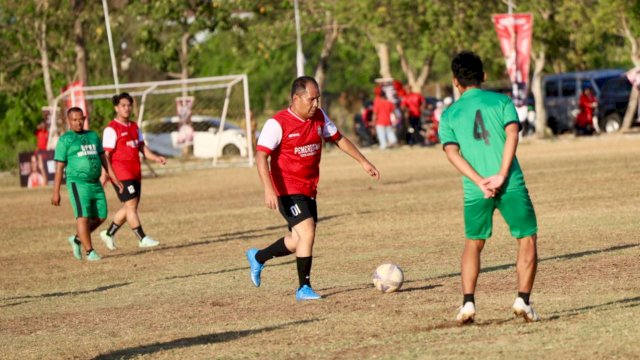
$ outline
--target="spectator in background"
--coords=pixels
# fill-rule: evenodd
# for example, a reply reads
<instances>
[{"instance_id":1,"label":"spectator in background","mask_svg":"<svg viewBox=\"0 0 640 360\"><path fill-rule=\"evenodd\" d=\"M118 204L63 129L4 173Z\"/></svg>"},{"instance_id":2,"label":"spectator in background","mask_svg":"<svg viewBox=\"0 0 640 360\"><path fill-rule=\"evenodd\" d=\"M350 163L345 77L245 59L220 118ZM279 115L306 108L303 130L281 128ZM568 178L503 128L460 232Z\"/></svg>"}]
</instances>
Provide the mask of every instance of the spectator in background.
<instances>
[{"instance_id":1,"label":"spectator in background","mask_svg":"<svg viewBox=\"0 0 640 360\"><path fill-rule=\"evenodd\" d=\"M36 151L45 151L47 150L47 146L49 134L48 130L46 128L46 124L43 120L43 122L38 123L36 131L34 133L36 137L37 143Z\"/></svg>"},{"instance_id":2,"label":"spectator in background","mask_svg":"<svg viewBox=\"0 0 640 360\"><path fill-rule=\"evenodd\" d=\"M420 94L418 89L411 89L414 90L404 96L401 101L401 108L406 112L409 125L407 131L407 143L410 145L420 144L422 141L422 137L420 133L421 125L421 114L424 107L424 97Z\"/></svg>"},{"instance_id":3,"label":"spectator in background","mask_svg":"<svg viewBox=\"0 0 640 360\"><path fill-rule=\"evenodd\" d=\"M387 100L387 97L384 91L374 100L373 109L373 121L375 125L378 141L381 149L385 149L388 147L393 147L397 144L397 140L393 126L395 115L395 106L391 101Z\"/></svg>"},{"instance_id":4,"label":"spectator in background","mask_svg":"<svg viewBox=\"0 0 640 360\"><path fill-rule=\"evenodd\" d=\"M593 119L593 115L595 110L597 106L597 101L593 93L592 89L587 87L583 91L579 99L579 112L576 118L576 136L591 135L594 133Z\"/></svg>"},{"instance_id":5,"label":"spectator in background","mask_svg":"<svg viewBox=\"0 0 640 360\"><path fill-rule=\"evenodd\" d=\"M366 147L370 146L374 144L372 119L373 117L373 103L369 100L364 100L362 104L362 108L360 112L354 116L354 132L358 138L358 142L360 146Z\"/></svg>"}]
</instances>

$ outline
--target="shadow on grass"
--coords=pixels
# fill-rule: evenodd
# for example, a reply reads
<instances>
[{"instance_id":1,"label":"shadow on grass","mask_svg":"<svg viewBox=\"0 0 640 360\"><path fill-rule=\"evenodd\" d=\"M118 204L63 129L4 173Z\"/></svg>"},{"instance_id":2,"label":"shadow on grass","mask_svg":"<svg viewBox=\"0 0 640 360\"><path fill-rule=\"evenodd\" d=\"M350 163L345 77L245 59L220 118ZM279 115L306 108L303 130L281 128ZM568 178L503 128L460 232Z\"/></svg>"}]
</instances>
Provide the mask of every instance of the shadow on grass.
<instances>
[{"instance_id":1,"label":"shadow on grass","mask_svg":"<svg viewBox=\"0 0 640 360\"><path fill-rule=\"evenodd\" d=\"M553 315L546 319L551 320L558 320L565 317L569 317L578 315L593 310L597 311L601 310L605 310L616 307L618 305L625 305L621 308L628 308L640 306L640 296L630 298L626 298L622 299L601 304L587 306L579 308L566 310L553 313Z\"/></svg>"},{"instance_id":2,"label":"shadow on grass","mask_svg":"<svg viewBox=\"0 0 640 360\"><path fill-rule=\"evenodd\" d=\"M169 246L162 246L155 248L144 250L139 250L134 252L118 254L107 256L109 258L114 258L136 256L148 253L149 252L158 252L193 247L237 240L245 240L264 237L271 234L273 230L284 229L286 232L286 225L271 226L260 229L248 230L231 233L222 234L212 238L202 237L203 240L194 242ZM345 215L343 214L342 214L319 217L318 222L325 221Z\"/></svg>"},{"instance_id":3,"label":"shadow on grass","mask_svg":"<svg viewBox=\"0 0 640 360\"><path fill-rule=\"evenodd\" d=\"M193 346L205 345L232 341L241 338L266 332L273 331L296 325L302 325L320 320L318 319L313 319L309 320L301 320L257 329L234 331L230 331L219 333L214 333L177 339L161 343L156 343L127 348L99 355L92 359L125 359L134 358L143 355L153 354L157 352L175 349L185 348Z\"/></svg>"},{"instance_id":4,"label":"shadow on grass","mask_svg":"<svg viewBox=\"0 0 640 360\"><path fill-rule=\"evenodd\" d=\"M611 252L624 250L640 246L640 244L624 244L602 249L590 250L585 251L554 256L546 258L539 258L538 263L556 260L569 260L594 255ZM497 265L483 268L480 272L483 273L493 272L508 269L516 266L515 262L507 264ZM422 281L448 278L461 276L460 271L455 273L450 273L424 279Z\"/></svg>"},{"instance_id":5,"label":"shadow on grass","mask_svg":"<svg viewBox=\"0 0 640 360\"><path fill-rule=\"evenodd\" d=\"M161 279L162 280L166 280L181 279L202 276L219 274L238 271L245 271L251 269L247 265L246 267L242 267L227 269L218 270L214 271L194 274L182 275L172 276ZM296 259L274 264L271 264L267 267L273 267L286 265L296 263Z\"/></svg>"},{"instance_id":6,"label":"shadow on grass","mask_svg":"<svg viewBox=\"0 0 640 360\"><path fill-rule=\"evenodd\" d=\"M328 298L334 295L338 294L367 289L374 288L374 284L362 284L360 285L352 286L342 289L322 294L323 298ZM405 287L397 291L399 293L429 290L443 286L440 284L436 284L434 285L428 285L416 287L409 288ZM320 289L318 290L321 291L336 289L336 287ZM405 281L404 284L411 282L416 282L415 281Z\"/></svg>"},{"instance_id":7,"label":"shadow on grass","mask_svg":"<svg viewBox=\"0 0 640 360\"><path fill-rule=\"evenodd\" d=\"M32 295L13 297L6 298L0 299L0 301L12 300L31 299L38 299L54 297L70 296L101 292L112 289L117 288L123 287L132 284L132 282L127 282L125 283L121 283L98 287L94 289L88 290L73 291L61 292L49 293L37 295ZM0 306L0 307L17 305L18 303L12 304Z\"/></svg>"}]
</instances>

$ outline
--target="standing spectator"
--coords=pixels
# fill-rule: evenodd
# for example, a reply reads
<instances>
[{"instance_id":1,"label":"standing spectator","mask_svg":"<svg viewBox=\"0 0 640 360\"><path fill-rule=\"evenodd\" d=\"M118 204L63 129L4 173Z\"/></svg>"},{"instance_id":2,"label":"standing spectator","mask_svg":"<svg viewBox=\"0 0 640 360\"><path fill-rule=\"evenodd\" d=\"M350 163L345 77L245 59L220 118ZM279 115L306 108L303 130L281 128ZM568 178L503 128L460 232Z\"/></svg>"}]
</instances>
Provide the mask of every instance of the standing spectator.
<instances>
[{"instance_id":1,"label":"standing spectator","mask_svg":"<svg viewBox=\"0 0 640 360\"><path fill-rule=\"evenodd\" d=\"M354 116L354 132L357 136L359 145L365 147L371 146L374 142L371 121L373 117L372 109L374 104L369 100L364 100L362 106L361 112Z\"/></svg>"},{"instance_id":2,"label":"standing spectator","mask_svg":"<svg viewBox=\"0 0 640 360\"><path fill-rule=\"evenodd\" d=\"M583 91L579 99L579 112L576 118L576 136L588 135L592 135L594 131L593 120L593 116L594 112L597 107L597 101L593 93L592 89L587 87Z\"/></svg>"},{"instance_id":3,"label":"standing spectator","mask_svg":"<svg viewBox=\"0 0 640 360\"><path fill-rule=\"evenodd\" d=\"M385 93L381 92L379 97L375 98L373 106L373 120L375 127L380 149L385 149L388 147L394 147L397 143L397 139L392 124L396 121L392 120L396 116L394 112L395 106L392 102L388 100Z\"/></svg>"},{"instance_id":4,"label":"standing spectator","mask_svg":"<svg viewBox=\"0 0 640 360\"><path fill-rule=\"evenodd\" d=\"M127 93L123 93L114 96L112 100L117 117L105 128L103 138L103 146L107 159L113 167L117 179L123 183L125 191L117 194L123 205L116 213L111 224L107 230L100 233L101 238L105 243L108 249L112 250L116 249L114 236L118 230L126 221L138 238L140 247L150 247L157 246L159 242L146 235L139 220L138 209L141 193L141 167L139 153L142 152L146 158L157 162L163 165L166 163L166 159L153 153L144 143L141 132L136 123L129 120L132 110L133 98Z\"/></svg>"},{"instance_id":5,"label":"standing spectator","mask_svg":"<svg viewBox=\"0 0 640 360\"><path fill-rule=\"evenodd\" d=\"M91 232L100 226L107 216L107 206L105 194L100 179L102 167L106 169L118 192L122 192L122 185L115 176L112 168L105 156L99 137L94 131L84 130L83 126L85 119L82 109L73 106L67 112L67 119L70 130L60 137L56 146L54 158L56 162L56 171L51 202L55 206L60 206L60 190L63 173L66 166L67 186L70 199L76 219L77 234L67 239L72 247L74 258L82 260L82 245L86 253L87 260L96 261L102 258L92 249Z\"/></svg>"},{"instance_id":6,"label":"standing spectator","mask_svg":"<svg viewBox=\"0 0 640 360\"><path fill-rule=\"evenodd\" d=\"M479 88L485 77L481 59L473 52L463 51L454 58L451 64L453 83L462 95L442 116L439 133L447 158L463 176L464 200L465 243L461 264L463 303L455 320L462 324L473 322L476 313L474 295L480 268L480 255L487 239L491 236L493 213L497 208L507 223L513 237L517 238L518 246L516 266L518 285L518 293L512 308L515 314L523 317L527 321L539 321L538 316L529 302L537 267L537 224L536 215L526 187L523 174L515 155L519 137L519 121L514 105L507 96L488 91L484 91Z\"/></svg>"},{"instance_id":7,"label":"standing spectator","mask_svg":"<svg viewBox=\"0 0 640 360\"><path fill-rule=\"evenodd\" d=\"M296 300L313 300L321 298L311 287L310 276L317 220L316 187L319 180L319 167L323 139L334 142L340 149L358 162L367 174L379 180L379 172L346 137L342 136L338 129L319 106L320 91L316 81L313 77L301 76L293 82L290 95L291 99L290 107L279 112L265 123L258 142L256 161L260 179L264 188L264 202L269 209L278 209L288 223L290 233L261 250L254 248L248 250L246 254L250 267L251 280L256 287L260 286L262 270L266 261L276 257L286 256L295 253L299 280L299 287L296 293Z\"/></svg>"},{"instance_id":8,"label":"standing spectator","mask_svg":"<svg viewBox=\"0 0 640 360\"><path fill-rule=\"evenodd\" d=\"M39 123L36 130L34 134L35 134L37 143L37 148L36 146L37 151L45 151L47 150L47 146L49 134L48 130L46 128L46 124L44 121Z\"/></svg>"},{"instance_id":9,"label":"standing spectator","mask_svg":"<svg viewBox=\"0 0 640 360\"><path fill-rule=\"evenodd\" d=\"M415 89L403 97L401 103L401 108L406 111L409 124L407 132L407 142L409 145L420 144L422 141L422 137L420 133L421 125L421 116L424 105L424 97Z\"/></svg>"}]
</instances>

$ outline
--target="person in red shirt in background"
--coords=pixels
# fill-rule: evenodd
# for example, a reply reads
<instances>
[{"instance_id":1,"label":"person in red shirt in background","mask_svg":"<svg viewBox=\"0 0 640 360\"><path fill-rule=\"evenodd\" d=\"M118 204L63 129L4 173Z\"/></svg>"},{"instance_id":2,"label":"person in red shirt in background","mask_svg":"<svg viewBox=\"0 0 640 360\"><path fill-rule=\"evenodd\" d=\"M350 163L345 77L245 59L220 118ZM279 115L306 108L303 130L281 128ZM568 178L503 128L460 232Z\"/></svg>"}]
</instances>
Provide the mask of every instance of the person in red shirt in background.
<instances>
[{"instance_id":1,"label":"person in red shirt in background","mask_svg":"<svg viewBox=\"0 0 640 360\"><path fill-rule=\"evenodd\" d=\"M422 137L420 133L421 125L421 116L424 105L424 98L417 89L412 89L415 90L403 96L401 103L401 108L406 111L409 123L409 127L407 131L407 142L410 146L422 143Z\"/></svg>"},{"instance_id":2,"label":"person in red shirt in background","mask_svg":"<svg viewBox=\"0 0 640 360\"><path fill-rule=\"evenodd\" d=\"M291 104L289 108L282 110L266 121L258 141L256 160L259 176L264 189L264 200L267 207L274 210L277 208L288 223L290 233L261 250L252 247L245 253L250 266L251 281L258 288L261 283L261 272L266 261L295 253L299 282L299 287L296 293L296 301L313 300L322 298L311 288L310 275L317 220L316 190L319 179L319 169L323 140L334 142L338 148L358 162L366 173L379 180L380 175L375 166L365 158L351 141L342 135L323 110L319 108L320 100L319 86L314 78L302 75L293 82L291 90Z\"/></svg>"},{"instance_id":3,"label":"person in red shirt in background","mask_svg":"<svg viewBox=\"0 0 640 360\"><path fill-rule=\"evenodd\" d=\"M395 106L391 101L387 100L387 96L383 90L379 96L374 99L373 110L373 121L375 125L377 137L379 143L380 149L385 149L388 147L394 147L397 143L397 139L395 134L395 130L393 126L395 117L394 110L395 112Z\"/></svg>"},{"instance_id":4,"label":"person in red shirt in background","mask_svg":"<svg viewBox=\"0 0 640 360\"><path fill-rule=\"evenodd\" d=\"M47 131L45 122L40 122L37 127L36 131L34 133L36 137L37 142L36 151L45 151L47 150L47 146L49 134L48 129Z\"/></svg>"},{"instance_id":5,"label":"person in red shirt in background","mask_svg":"<svg viewBox=\"0 0 640 360\"><path fill-rule=\"evenodd\" d=\"M591 135L594 133L593 118L593 114L597 105L597 101L593 93L592 89L587 87L583 91L579 99L579 112L576 118L576 136L587 135Z\"/></svg>"},{"instance_id":6,"label":"person in red shirt in background","mask_svg":"<svg viewBox=\"0 0 640 360\"><path fill-rule=\"evenodd\" d=\"M116 213L108 230L100 232L100 237L105 243L108 249L112 250L116 249L114 236L118 230L126 221L138 238L140 247L150 247L157 246L159 242L145 234L140 222L138 214L138 209L141 193L141 167L139 153L142 152L146 158L164 165L167 160L163 157L155 154L145 145L141 132L136 123L129 120L132 112L133 98L127 93L122 93L113 97L112 101L117 116L105 129L103 135L103 146L106 158L110 163L118 180L122 183L124 189L121 193L116 188L116 193L123 206Z\"/></svg>"}]
</instances>

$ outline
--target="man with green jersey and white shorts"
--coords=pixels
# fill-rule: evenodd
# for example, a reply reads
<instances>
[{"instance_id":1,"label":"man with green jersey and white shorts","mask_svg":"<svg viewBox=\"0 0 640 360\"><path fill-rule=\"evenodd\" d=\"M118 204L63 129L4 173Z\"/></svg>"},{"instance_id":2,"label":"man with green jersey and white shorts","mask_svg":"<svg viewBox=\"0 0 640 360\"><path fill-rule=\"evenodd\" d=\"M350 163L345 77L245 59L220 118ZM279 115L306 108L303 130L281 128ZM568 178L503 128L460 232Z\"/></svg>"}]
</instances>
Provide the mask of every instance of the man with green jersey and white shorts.
<instances>
[{"instance_id":1,"label":"man with green jersey and white shorts","mask_svg":"<svg viewBox=\"0 0 640 360\"><path fill-rule=\"evenodd\" d=\"M515 107L509 97L493 92L481 90L480 85L485 79L482 61L476 54L464 50L454 58L451 64L454 84L461 94L460 98L443 113L440 124L439 135L448 159L463 176L465 234L466 240L461 263L463 302L456 319L460 324L473 323L476 311L474 295L480 267L480 255L486 239L492 235L492 220L495 209L499 210L509 227L511 235L519 241L516 266L518 283L518 294L512 308L516 316L522 316L525 321L538 321L539 317L529 303L529 299L537 268L537 222L535 212L526 187L523 174L515 154L518 142L519 120Z\"/></svg>"},{"instance_id":2,"label":"man with green jersey and white shorts","mask_svg":"<svg viewBox=\"0 0 640 360\"><path fill-rule=\"evenodd\" d=\"M100 179L102 167L106 169L113 183L122 191L122 185L117 179L110 164L106 160L99 136L93 131L82 129L85 119L82 109L74 107L67 110L67 119L70 130L61 136L57 143L54 156L56 163L56 171L51 202L54 206L60 206L60 190L63 173L66 167L66 182L71 204L76 218L77 232L75 236L70 236L68 240L72 247L74 258L82 260L82 245L86 253L87 260L93 261L100 260L100 256L93 249L90 234L107 218L107 206L105 194Z\"/></svg>"}]
</instances>

